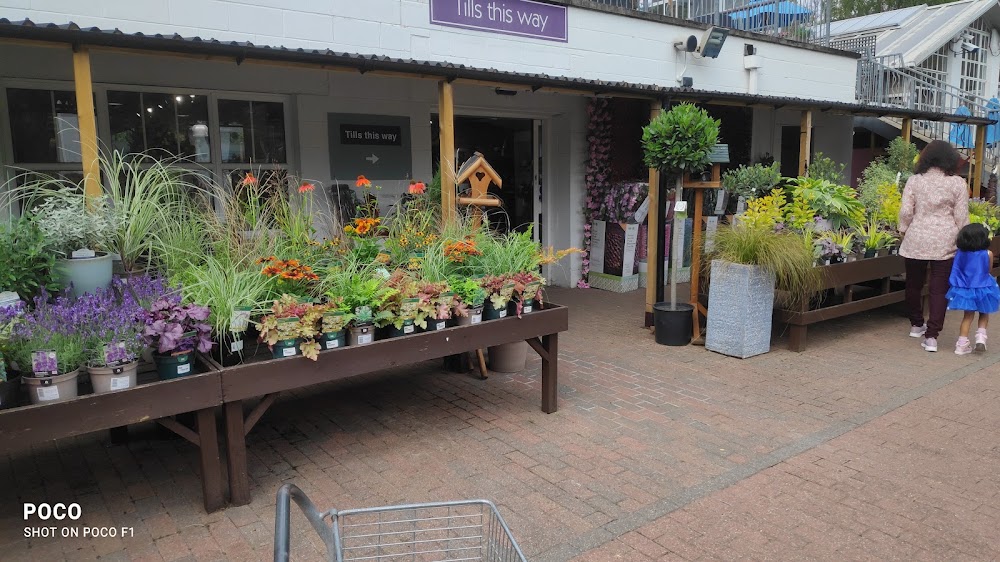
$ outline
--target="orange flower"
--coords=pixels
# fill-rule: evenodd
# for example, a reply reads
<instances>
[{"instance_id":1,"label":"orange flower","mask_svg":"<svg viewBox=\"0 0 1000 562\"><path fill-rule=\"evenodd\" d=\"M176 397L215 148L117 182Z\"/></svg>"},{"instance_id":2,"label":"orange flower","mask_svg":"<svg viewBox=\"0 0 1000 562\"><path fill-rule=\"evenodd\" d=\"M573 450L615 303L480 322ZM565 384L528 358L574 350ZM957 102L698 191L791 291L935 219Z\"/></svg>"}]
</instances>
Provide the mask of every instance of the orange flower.
<instances>
[{"instance_id":1,"label":"orange flower","mask_svg":"<svg viewBox=\"0 0 1000 562\"><path fill-rule=\"evenodd\" d=\"M279 274L283 270L275 266L271 265L266 267L262 270L262 274L266 276L271 277Z\"/></svg>"},{"instance_id":2,"label":"orange flower","mask_svg":"<svg viewBox=\"0 0 1000 562\"><path fill-rule=\"evenodd\" d=\"M254 176L252 172L248 172L240 182L238 185L242 187L247 186L253 186L257 185L258 181L256 177Z\"/></svg>"},{"instance_id":3,"label":"orange flower","mask_svg":"<svg viewBox=\"0 0 1000 562\"><path fill-rule=\"evenodd\" d=\"M255 262L257 265L261 265L265 263L269 263L275 261L277 257L273 256L269 256L271 257L264 257L260 258Z\"/></svg>"},{"instance_id":4,"label":"orange flower","mask_svg":"<svg viewBox=\"0 0 1000 562\"><path fill-rule=\"evenodd\" d=\"M371 187L371 182L363 175L359 175L356 182L356 187Z\"/></svg>"},{"instance_id":5,"label":"orange flower","mask_svg":"<svg viewBox=\"0 0 1000 562\"><path fill-rule=\"evenodd\" d=\"M304 182L298 187L298 192L301 194L314 191L315 187L314 185L308 182Z\"/></svg>"},{"instance_id":6,"label":"orange flower","mask_svg":"<svg viewBox=\"0 0 1000 562\"><path fill-rule=\"evenodd\" d=\"M408 189L409 193L417 195L422 194L426 191L426 185L422 182L411 182Z\"/></svg>"}]
</instances>

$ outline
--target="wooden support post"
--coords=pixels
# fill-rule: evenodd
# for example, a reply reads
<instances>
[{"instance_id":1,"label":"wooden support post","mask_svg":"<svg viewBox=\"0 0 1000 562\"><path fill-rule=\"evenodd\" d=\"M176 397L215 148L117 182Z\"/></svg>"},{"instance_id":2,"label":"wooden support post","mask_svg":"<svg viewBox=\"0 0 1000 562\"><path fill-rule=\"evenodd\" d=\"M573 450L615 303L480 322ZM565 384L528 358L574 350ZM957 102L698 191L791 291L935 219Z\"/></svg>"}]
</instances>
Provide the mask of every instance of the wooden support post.
<instances>
[{"instance_id":1,"label":"wooden support post","mask_svg":"<svg viewBox=\"0 0 1000 562\"><path fill-rule=\"evenodd\" d=\"M206 408L198 411L196 417L196 426L199 442L204 500L206 512L212 512L221 508L224 504L222 485L221 465L215 413L215 408Z\"/></svg>"},{"instance_id":2,"label":"wooden support post","mask_svg":"<svg viewBox=\"0 0 1000 562\"><path fill-rule=\"evenodd\" d=\"M445 224L453 224L456 219L456 206L455 201L456 195L455 174L457 167L455 159L454 112L454 100L452 83L442 80L439 84L439 118L440 140L440 167L442 187L442 219Z\"/></svg>"},{"instance_id":3,"label":"wooden support post","mask_svg":"<svg viewBox=\"0 0 1000 562\"><path fill-rule=\"evenodd\" d=\"M542 357L542 411L547 414L556 412L558 407L558 333L542 336L541 340L543 346L547 353L547 357Z\"/></svg>"},{"instance_id":4,"label":"wooden support post","mask_svg":"<svg viewBox=\"0 0 1000 562\"><path fill-rule=\"evenodd\" d=\"M900 136L907 142L911 142L912 136L912 126L913 122L912 118L903 118L902 120L901 131Z\"/></svg>"},{"instance_id":5,"label":"wooden support post","mask_svg":"<svg viewBox=\"0 0 1000 562\"><path fill-rule=\"evenodd\" d=\"M100 171L100 167L91 69L89 52L86 47L78 47L73 53L73 62L80 145L85 192L87 197L96 197L102 194Z\"/></svg>"},{"instance_id":6,"label":"wooden support post","mask_svg":"<svg viewBox=\"0 0 1000 562\"><path fill-rule=\"evenodd\" d=\"M802 111L800 123L800 137L799 166L798 173L800 177L806 175L811 161L812 110Z\"/></svg>"},{"instance_id":7,"label":"wooden support post","mask_svg":"<svg viewBox=\"0 0 1000 562\"><path fill-rule=\"evenodd\" d=\"M985 168L985 154L987 125L977 125L974 152L974 167L972 176L972 195L975 199L980 197L982 184Z\"/></svg>"},{"instance_id":8,"label":"wooden support post","mask_svg":"<svg viewBox=\"0 0 1000 562\"><path fill-rule=\"evenodd\" d=\"M656 302L658 271L663 266L658 255L658 240L663 238L662 226L664 218L660 216L659 184L660 178L659 170L655 168L649 168L649 196L647 234L647 245L646 302L644 320L645 327L653 326L653 306ZM651 121L659 115L662 109L662 102L656 101L651 104L650 119Z\"/></svg>"},{"instance_id":9,"label":"wooden support post","mask_svg":"<svg viewBox=\"0 0 1000 562\"><path fill-rule=\"evenodd\" d=\"M225 403L224 414L226 427L227 455L227 460L229 472L230 498L231 504L235 506L245 505L251 502L247 460L245 420L243 412L242 401L237 401Z\"/></svg>"}]
</instances>

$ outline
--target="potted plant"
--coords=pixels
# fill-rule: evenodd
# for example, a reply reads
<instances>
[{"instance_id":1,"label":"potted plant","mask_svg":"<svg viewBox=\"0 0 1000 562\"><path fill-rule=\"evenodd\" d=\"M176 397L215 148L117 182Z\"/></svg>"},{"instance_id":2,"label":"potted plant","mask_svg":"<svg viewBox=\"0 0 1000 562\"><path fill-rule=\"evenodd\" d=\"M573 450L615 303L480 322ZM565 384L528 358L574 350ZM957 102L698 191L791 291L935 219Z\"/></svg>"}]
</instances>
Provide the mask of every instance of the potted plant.
<instances>
[{"instance_id":1,"label":"potted plant","mask_svg":"<svg viewBox=\"0 0 1000 562\"><path fill-rule=\"evenodd\" d=\"M48 249L57 256L56 270L63 285L71 285L70 292L75 296L110 286L112 278L112 256L101 249L106 248L110 224L103 199L91 198L86 201L81 195L50 198L32 209L31 214L48 243Z\"/></svg>"},{"instance_id":2,"label":"potted plant","mask_svg":"<svg viewBox=\"0 0 1000 562\"><path fill-rule=\"evenodd\" d=\"M192 374L193 370L193 354L195 350L204 353L210 352L213 346L211 335L211 328L206 322L210 315L210 308L193 304L181 304L180 295L173 294L157 298L145 313L145 328L143 334L146 344L153 348L153 358L160 380L168 380Z\"/></svg>"},{"instance_id":3,"label":"potted plant","mask_svg":"<svg viewBox=\"0 0 1000 562\"><path fill-rule=\"evenodd\" d=\"M457 325L462 326L477 324L482 321L483 310L486 293L478 281L469 278L456 278L448 283L454 293L455 300L454 315Z\"/></svg>"},{"instance_id":4,"label":"potted plant","mask_svg":"<svg viewBox=\"0 0 1000 562\"><path fill-rule=\"evenodd\" d=\"M843 261L850 262L856 261L858 257L858 252L856 247L855 236L854 232L847 230L843 230L836 232L832 232L828 235L832 243L841 248Z\"/></svg>"},{"instance_id":5,"label":"potted plant","mask_svg":"<svg viewBox=\"0 0 1000 562\"><path fill-rule=\"evenodd\" d=\"M0 262L4 266L0 268L0 292L9 291L16 293L20 299L30 302L43 288L50 293L62 289L55 272L56 255L47 249L47 241L37 223L26 218L19 218L8 224L0 224Z\"/></svg>"},{"instance_id":6,"label":"potted plant","mask_svg":"<svg viewBox=\"0 0 1000 562\"><path fill-rule=\"evenodd\" d=\"M20 375L12 372L8 372L7 365L2 352L0 352L0 410L13 408L17 406L19 401L19 395L21 384L21 380Z\"/></svg>"},{"instance_id":7,"label":"potted plant","mask_svg":"<svg viewBox=\"0 0 1000 562\"><path fill-rule=\"evenodd\" d=\"M885 230L875 221L869 221L866 225L859 230L864 246L864 257L869 258L876 257L880 255L896 241L896 237L891 233Z\"/></svg>"},{"instance_id":8,"label":"potted plant","mask_svg":"<svg viewBox=\"0 0 1000 562\"><path fill-rule=\"evenodd\" d=\"M100 290L81 296L75 303L87 354L86 368L95 394L133 388L137 382L138 361L146 347L143 339L144 321L143 309L136 300L134 292L113 290L122 287L117 282L112 289Z\"/></svg>"},{"instance_id":9,"label":"potted plant","mask_svg":"<svg viewBox=\"0 0 1000 562\"><path fill-rule=\"evenodd\" d=\"M865 214L865 209L855 192L850 186L838 185L825 180L808 177L802 177L789 180L793 202L793 207L798 200L805 204L820 219L816 220L816 230L823 231L855 227L863 221Z\"/></svg>"},{"instance_id":10,"label":"potted plant","mask_svg":"<svg viewBox=\"0 0 1000 562\"><path fill-rule=\"evenodd\" d=\"M43 293L34 299L35 308L29 312L23 312L8 307L8 318L15 319L6 348L10 358L22 374L22 384L27 385L31 404L68 401L79 396L77 387L79 370L87 357L74 303L66 297L60 297L48 303L48 295Z\"/></svg>"},{"instance_id":11,"label":"potted plant","mask_svg":"<svg viewBox=\"0 0 1000 562\"><path fill-rule=\"evenodd\" d=\"M514 282L507 276L492 275L481 278L480 283L486 294L483 313L483 320L494 320L504 318L507 316L509 306L512 300L515 286Z\"/></svg>"},{"instance_id":12,"label":"potted plant","mask_svg":"<svg viewBox=\"0 0 1000 562\"><path fill-rule=\"evenodd\" d=\"M23 301L16 301L15 303L0 305L0 410L16 407L19 402L21 383L21 377L19 372L15 371L4 356L4 350L8 347L14 326L18 322L24 311Z\"/></svg>"},{"instance_id":13,"label":"potted plant","mask_svg":"<svg viewBox=\"0 0 1000 562\"><path fill-rule=\"evenodd\" d=\"M762 164L755 164L748 166L742 165L735 169L726 171L722 176L722 186L726 191L735 196L731 201L738 204L740 198L747 201L768 195L773 189L781 183L782 177L780 171L780 164L772 163L769 167Z\"/></svg>"},{"instance_id":14,"label":"potted plant","mask_svg":"<svg viewBox=\"0 0 1000 562\"><path fill-rule=\"evenodd\" d=\"M711 152L718 140L720 123L705 111L692 104L682 103L658 115L643 129L642 142L645 162L648 167L660 170L666 177L674 179L678 196L683 192L682 179L685 172L693 173L704 169L710 162ZM671 298L669 303L655 303L654 312L660 319L655 321L658 330L665 332L656 340L681 345L690 343L690 337L670 338L667 334L691 334L693 330L693 306L677 302L677 268L671 268L670 290Z\"/></svg>"},{"instance_id":15,"label":"potted plant","mask_svg":"<svg viewBox=\"0 0 1000 562\"><path fill-rule=\"evenodd\" d=\"M785 292L794 300L807 298L820 287L819 270L813 267L814 261L811 241L798 233L787 231L776 232L773 228L742 224L719 229L716 235L711 260L706 349L734 357L746 358L769 351L775 289Z\"/></svg>"},{"instance_id":16,"label":"potted plant","mask_svg":"<svg viewBox=\"0 0 1000 562\"><path fill-rule=\"evenodd\" d=\"M310 300L286 294L274 301L270 314L264 316L257 325L261 341L267 343L274 359L292 357L300 354L315 361L321 346L317 341L324 307L313 304Z\"/></svg>"},{"instance_id":17,"label":"potted plant","mask_svg":"<svg viewBox=\"0 0 1000 562\"><path fill-rule=\"evenodd\" d=\"M426 317L421 309L417 284L408 271L396 270L385 283L392 291L383 302L379 310L379 316L376 320L376 326L382 330L385 338L397 337L415 333L418 328L422 329L426 328Z\"/></svg>"},{"instance_id":18,"label":"potted plant","mask_svg":"<svg viewBox=\"0 0 1000 562\"><path fill-rule=\"evenodd\" d=\"M396 291L386 285L387 279L381 273L365 268L352 268L342 275L342 280L325 294L329 299L342 298L344 306L352 316L350 323L349 345L365 345L375 341L375 323L383 321L387 315L380 310L385 303Z\"/></svg>"},{"instance_id":19,"label":"potted plant","mask_svg":"<svg viewBox=\"0 0 1000 562\"><path fill-rule=\"evenodd\" d=\"M840 263L843 257L843 247L834 241L832 236L828 234L824 234L813 242L813 254L817 265L828 265Z\"/></svg>"},{"instance_id":20,"label":"potted plant","mask_svg":"<svg viewBox=\"0 0 1000 562\"><path fill-rule=\"evenodd\" d=\"M322 307L322 315L319 342L322 349L326 350L340 348L347 345L346 334L346 328L352 319L352 316L343 304L343 299L339 298L334 301L328 303Z\"/></svg>"},{"instance_id":21,"label":"potted plant","mask_svg":"<svg viewBox=\"0 0 1000 562\"><path fill-rule=\"evenodd\" d=\"M422 279L418 284L417 298L419 299L420 314L425 318L426 325L425 330L430 331L441 330L447 328L452 318L452 309L454 305L454 293L450 291L447 282L430 282Z\"/></svg>"},{"instance_id":22,"label":"potted plant","mask_svg":"<svg viewBox=\"0 0 1000 562\"><path fill-rule=\"evenodd\" d=\"M542 299L542 289L546 280L537 273L533 271L522 271L511 276L511 280L514 284L514 299L511 306L513 313L520 318L524 314L528 314L534 312L536 306L540 306Z\"/></svg>"}]
</instances>

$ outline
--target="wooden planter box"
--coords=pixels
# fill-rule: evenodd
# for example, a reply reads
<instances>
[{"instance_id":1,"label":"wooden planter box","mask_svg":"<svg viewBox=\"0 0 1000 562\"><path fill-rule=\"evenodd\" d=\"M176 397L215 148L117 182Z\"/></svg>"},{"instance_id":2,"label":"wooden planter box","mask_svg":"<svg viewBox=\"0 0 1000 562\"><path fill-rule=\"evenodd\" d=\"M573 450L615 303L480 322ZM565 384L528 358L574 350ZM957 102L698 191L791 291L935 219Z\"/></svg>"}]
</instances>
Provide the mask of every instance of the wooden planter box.
<instances>
[{"instance_id":1,"label":"wooden planter box","mask_svg":"<svg viewBox=\"0 0 1000 562\"><path fill-rule=\"evenodd\" d=\"M823 280L822 290L838 288L844 290L843 303L828 305L820 303L818 307L810 307L810 295L805 295L798 310L780 310L776 312L779 320L788 324L790 328L790 349L797 352L804 351L806 344L807 327L811 324L893 304L903 301L905 292L902 288L894 289L889 279L904 274L904 257L893 255L858 260L853 262L819 266ZM855 286L878 280L877 295L858 300L854 300Z\"/></svg>"},{"instance_id":2,"label":"wooden planter box","mask_svg":"<svg viewBox=\"0 0 1000 562\"><path fill-rule=\"evenodd\" d=\"M215 409L222 404L221 377L215 366L199 358L197 365L200 373L167 381L159 381L154 370L148 370L140 374L138 386L109 393L83 395L68 401L28 405L0 411L0 456L40 443L99 431L125 427L129 425L153 420L200 448L201 468L205 509L210 512L222 507L224 503L222 487L220 454L218 445ZM188 427L172 417L195 411L195 427Z\"/></svg>"},{"instance_id":3,"label":"wooden planter box","mask_svg":"<svg viewBox=\"0 0 1000 562\"><path fill-rule=\"evenodd\" d=\"M221 369L220 376L222 396L225 406L226 439L231 501L235 505L244 505L251 502L245 438L281 392L348 378L380 370L525 340L542 358L541 390L542 411L551 413L557 410L558 333L568 330L568 309L548 302L543 308L518 318L514 316L473 325L456 327L382 340L363 346L351 346L320 352L317 362L301 357L264 360ZM262 398L253 408L244 409L244 401Z\"/></svg>"}]
</instances>

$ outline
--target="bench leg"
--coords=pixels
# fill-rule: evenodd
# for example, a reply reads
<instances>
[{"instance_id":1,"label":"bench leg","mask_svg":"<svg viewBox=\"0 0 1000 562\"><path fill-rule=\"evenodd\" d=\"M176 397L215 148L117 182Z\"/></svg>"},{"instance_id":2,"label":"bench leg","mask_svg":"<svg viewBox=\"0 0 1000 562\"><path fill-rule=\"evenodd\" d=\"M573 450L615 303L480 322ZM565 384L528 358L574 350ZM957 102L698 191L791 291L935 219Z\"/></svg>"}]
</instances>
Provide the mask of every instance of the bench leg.
<instances>
[{"instance_id":1,"label":"bench leg","mask_svg":"<svg viewBox=\"0 0 1000 562\"><path fill-rule=\"evenodd\" d=\"M806 346L807 334L807 326L803 325L791 325L790 329L789 350L796 352L803 352Z\"/></svg>"},{"instance_id":2,"label":"bench leg","mask_svg":"<svg viewBox=\"0 0 1000 562\"><path fill-rule=\"evenodd\" d=\"M245 423L243 412L242 401L227 402L224 407L226 430L227 459L229 474L230 498L233 505L238 506L250 503L250 494L245 437L246 436Z\"/></svg>"},{"instance_id":3,"label":"bench leg","mask_svg":"<svg viewBox=\"0 0 1000 562\"><path fill-rule=\"evenodd\" d=\"M542 357L542 411L546 413L553 413L557 411L558 372L558 334L551 334L541 338L542 345L547 352L547 357Z\"/></svg>"},{"instance_id":4,"label":"bench leg","mask_svg":"<svg viewBox=\"0 0 1000 562\"><path fill-rule=\"evenodd\" d=\"M214 408L198 410L196 420L200 452L203 490L205 508L207 512L212 512L221 508L224 504L222 485L221 466L216 420Z\"/></svg>"},{"instance_id":5,"label":"bench leg","mask_svg":"<svg viewBox=\"0 0 1000 562\"><path fill-rule=\"evenodd\" d=\"M128 443L129 439L128 428L127 426L120 426L120 427L109 428L109 436L110 442L114 445L119 445Z\"/></svg>"}]
</instances>

